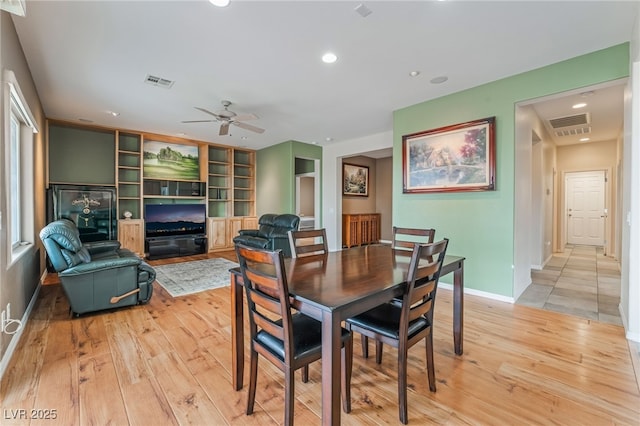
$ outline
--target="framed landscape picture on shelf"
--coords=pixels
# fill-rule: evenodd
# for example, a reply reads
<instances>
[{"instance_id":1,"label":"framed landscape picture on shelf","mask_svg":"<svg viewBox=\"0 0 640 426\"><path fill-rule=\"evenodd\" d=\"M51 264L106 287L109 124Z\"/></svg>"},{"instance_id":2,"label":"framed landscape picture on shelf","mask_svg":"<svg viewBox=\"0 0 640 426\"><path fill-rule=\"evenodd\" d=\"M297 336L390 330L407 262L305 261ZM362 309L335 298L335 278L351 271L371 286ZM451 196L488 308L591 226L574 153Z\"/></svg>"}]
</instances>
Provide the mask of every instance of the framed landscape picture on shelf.
<instances>
[{"instance_id":1,"label":"framed landscape picture on shelf","mask_svg":"<svg viewBox=\"0 0 640 426\"><path fill-rule=\"evenodd\" d=\"M368 196L369 182L369 168L365 166L343 163L343 195L354 196Z\"/></svg>"},{"instance_id":2,"label":"framed landscape picture on shelf","mask_svg":"<svg viewBox=\"0 0 640 426\"><path fill-rule=\"evenodd\" d=\"M496 167L495 152L495 116L402 136L402 153L403 193L410 193L484 191L495 190L495 171Z\"/></svg>"},{"instance_id":3,"label":"framed landscape picture on shelf","mask_svg":"<svg viewBox=\"0 0 640 426\"><path fill-rule=\"evenodd\" d=\"M198 146L194 145L179 144L150 140L143 143L143 177L151 179L187 180L195 181L199 181L200 176L199 165L199 151Z\"/></svg>"}]
</instances>

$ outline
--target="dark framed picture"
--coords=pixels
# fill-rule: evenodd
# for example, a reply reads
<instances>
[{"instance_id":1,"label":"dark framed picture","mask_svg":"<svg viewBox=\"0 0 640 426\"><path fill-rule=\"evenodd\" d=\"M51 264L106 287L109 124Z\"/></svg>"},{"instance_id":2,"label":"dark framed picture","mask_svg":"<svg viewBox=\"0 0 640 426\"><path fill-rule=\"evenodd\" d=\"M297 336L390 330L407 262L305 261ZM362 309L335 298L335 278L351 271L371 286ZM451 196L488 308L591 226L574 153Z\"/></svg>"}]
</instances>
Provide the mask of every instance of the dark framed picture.
<instances>
[{"instance_id":1,"label":"dark framed picture","mask_svg":"<svg viewBox=\"0 0 640 426\"><path fill-rule=\"evenodd\" d=\"M495 141L495 116L403 136L402 151L403 193L412 193L479 191L495 190L495 170L496 166Z\"/></svg>"},{"instance_id":2,"label":"dark framed picture","mask_svg":"<svg viewBox=\"0 0 640 426\"><path fill-rule=\"evenodd\" d=\"M368 196L369 180L369 168L365 166L343 163L343 195L354 196Z\"/></svg>"}]
</instances>

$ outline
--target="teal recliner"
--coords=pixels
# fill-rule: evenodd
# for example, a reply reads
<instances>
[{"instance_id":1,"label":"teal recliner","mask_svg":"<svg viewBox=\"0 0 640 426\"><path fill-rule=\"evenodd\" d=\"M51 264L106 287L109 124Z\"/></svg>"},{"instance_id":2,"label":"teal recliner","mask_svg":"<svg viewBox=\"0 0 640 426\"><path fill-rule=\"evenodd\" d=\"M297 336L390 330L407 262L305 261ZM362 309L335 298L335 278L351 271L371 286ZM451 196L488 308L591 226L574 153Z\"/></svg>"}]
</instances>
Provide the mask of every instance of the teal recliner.
<instances>
[{"instance_id":1,"label":"teal recliner","mask_svg":"<svg viewBox=\"0 0 640 426\"><path fill-rule=\"evenodd\" d=\"M252 247L271 250L282 249L284 257L291 257L291 250L288 235L289 230L298 230L300 219L297 215L289 214L264 214L259 219L259 229L255 230L240 230L238 235L233 240L235 244L240 244Z\"/></svg>"},{"instance_id":2,"label":"teal recliner","mask_svg":"<svg viewBox=\"0 0 640 426\"><path fill-rule=\"evenodd\" d=\"M39 234L53 268L57 271L61 284L70 304L70 311L75 315L102 310L145 303L150 300L153 290L152 285L156 275L155 270L131 251L120 247L118 240L81 243L78 228L71 220L61 219L46 225Z\"/></svg>"}]
</instances>

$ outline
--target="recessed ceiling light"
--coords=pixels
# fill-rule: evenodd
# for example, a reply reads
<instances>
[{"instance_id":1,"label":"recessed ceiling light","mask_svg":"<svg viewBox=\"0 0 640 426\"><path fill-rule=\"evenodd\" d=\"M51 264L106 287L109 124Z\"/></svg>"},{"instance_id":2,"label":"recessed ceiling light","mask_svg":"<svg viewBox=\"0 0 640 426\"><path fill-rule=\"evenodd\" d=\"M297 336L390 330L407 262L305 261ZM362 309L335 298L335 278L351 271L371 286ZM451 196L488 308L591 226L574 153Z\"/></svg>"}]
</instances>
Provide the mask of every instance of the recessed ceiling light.
<instances>
[{"instance_id":1,"label":"recessed ceiling light","mask_svg":"<svg viewBox=\"0 0 640 426\"><path fill-rule=\"evenodd\" d=\"M246 140L249 138L247 136L243 136L242 135L241 140Z\"/></svg>"},{"instance_id":2,"label":"recessed ceiling light","mask_svg":"<svg viewBox=\"0 0 640 426\"><path fill-rule=\"evenodd\" d=\"M328 64L336 62L337 58L337 57L334 53L330 52L326 52L322 57L322 61L325 63L329 63Z\"/></svg>"},{"instance_id":3,"label":"recessed ceiling light","mask_svg":"<svg viewBox=\"0 0 640 426\"><path fill-rule=\"evenodd\" d=\"M420 73L420 71L414 70L416 71L412 71L408 74L412 77L415 77L419 75Z\"/></svg>"},{"instance_id":4,"label":"recessed ceiling light","mask_svg":"<svg viewBox=\"0 0 640 426\"><path fill-rule=\"evenodd\" d=\"M446 82L448 79L448 77L444 76L439 76L434 78L433 78L429 81L433 84L440 84Z\"/></svg>"},{"instance_id":5,"label":"recessed ceiling light","mask_svg":"<svg viewBox=\"0 0 640 426\"><path fill-rule=\"evenodd\" d=\"M582 142L586 142L590 140L590 138L586 137L582 138L580 138L579 141Z\"/></svg>"},{"instance_id":6,"label":"recessed ceiling light","mask_svg":"<svg viewBox=\"0 0 640 426\"><path fill-rule=\"evenodd\" d=\"M327 137L324 139L328 142L334 141L333 140L333 138L331 137Z\"/></svg>"},{"instance_id":7,"label":"recessed ceiling light","mask_svg":"<svg viewBox=\"0 0 640 426\"><path fill-rule=\"evenodd\" d=\"M577 103L572 106L573 109L577 109L586 107L588 105L585 103Z\"/></svg>"},{"instance_id":8,"label":"recessed ceiling light","mask_svg":"<svg viewBox=\"0 0 640 426\"><path fill-rule=\"evenodd\" d=\"M220 7L225 7L229 5L230 1L231 0L209 0L209 2L215 6Z\"/></svg>"},{"instance_id":9,"label":"recessed ceiling light","mask_svg":"<svg viewBox=\"0 0 640 426\"><path fill-rule=\"evenodd\" d=\"M116 117L120 115L120 113L112 111L107 111L106 113L114 117Z\"/></svg>"}]
</instances>

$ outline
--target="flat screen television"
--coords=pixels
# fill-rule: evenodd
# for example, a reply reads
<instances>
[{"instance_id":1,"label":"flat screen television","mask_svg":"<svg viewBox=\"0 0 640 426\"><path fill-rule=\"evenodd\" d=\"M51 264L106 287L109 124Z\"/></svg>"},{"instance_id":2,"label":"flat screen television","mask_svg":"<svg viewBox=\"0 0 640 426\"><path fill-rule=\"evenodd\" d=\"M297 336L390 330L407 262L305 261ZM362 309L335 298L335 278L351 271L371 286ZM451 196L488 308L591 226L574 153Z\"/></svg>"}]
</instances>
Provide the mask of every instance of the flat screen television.
<instances>
[{"instance_id":1,"label":"flat screen television","mask_svg":"<svg viewBox=\"0 0 640 426\"><path fill-rule=\"evenodd\" d=\"M206 235L206 206L203 204L147 204L145 207L145 230L146 238L177 236L202 235Z\"/></svg>"}]
</instances>

